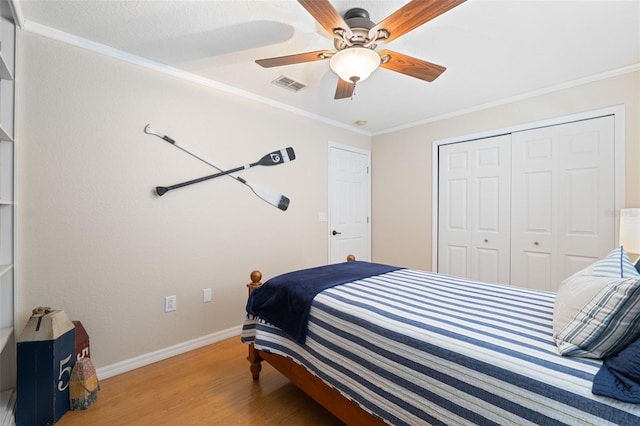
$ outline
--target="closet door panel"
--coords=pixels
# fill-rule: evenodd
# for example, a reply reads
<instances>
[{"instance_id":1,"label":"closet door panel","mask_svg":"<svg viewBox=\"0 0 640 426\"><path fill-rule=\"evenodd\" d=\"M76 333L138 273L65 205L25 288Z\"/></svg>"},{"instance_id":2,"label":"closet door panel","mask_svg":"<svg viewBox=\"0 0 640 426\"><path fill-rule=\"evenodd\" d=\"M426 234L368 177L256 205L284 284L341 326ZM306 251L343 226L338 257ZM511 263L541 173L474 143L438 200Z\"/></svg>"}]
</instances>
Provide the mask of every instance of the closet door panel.
<instances>
[{"instance_id":1,"label":"closet door panel","mask_svg":"<svg viewBox=\"0 0 640 426\"><path fill-rule=\"evenodd\" d=\"M614 200L614 161L613 116L594 119L514 133L512 149L512 242L512 284L555 291L563 279L606 254L615 245ZM531 269L533 264L546 269L545 273Z\"/></svg>"},{"instance_id":2,"label":"closet door panel","mask_svg":"<svg viewBox=\"0 0 640 426\"><path fill-rule=\"evenodd\" d=\"M480 281L487 282L500 282L500 271L501 263L499 250L491 249L477 248L475 252L476 261L475 264L474 278Z\"/></svg>"},{"instance_id":3,"label":"closet door panel","mask_svg":"<svg viewBox=\"0 0 640 426\"><path fill-rule=\"evenodd\" d=\"M524 287L533 288L544 290L554 291L552 278L554 260L553 253L538 251L529 251L525 250L521 254L522 263L519 265L523 270L518 282L512 284Z\"/></svg>"},{"instance_id":4,"label":"closet door panel","mask_svg":"<svg viewBox=\"0 0 640 426\"><path fill-rule=\"evenodd\" d=\"M510 281L512 285L542 289L548 289L557 268L554 258L554 233L557 228L555 212L557 208L554 193L557 176L554 169L553 139L542 134L512 136L512 179L511 276Z\"/></svg>"},{"instance_id":5,"label":"closet door panel","mask_svg":"<svg viewBox=\"0 0 640 426\"><path fill-rule=\"evenodd\" d=\"M614 118L610 116L564 125L560 137L560 167L561 178L559 207L562 212L559 233L559 251L564 261L560 263L560 279L570 275L592 262L605 255L616 245L615 225L614 172ZM583 259L578 263L576 259Z\"/></svg>"},{"instance_id":6,"label":"closet door panel","mask_svg":"<svg viewBox=\"0 0 640 426\"><path fill-rule=\"evenodd\" d=\"M471 238L471 233L469 215L470 209L469 205L470 201L469 186L470 175L469 164L469 153L455 145L447 147L439 158L441 177L439 181L439 233L445 237L440 239L439 249L438 272L464 277L469 276L470 258L469 254Z\"/></svg>"},{"instance_id":7,"label":"closet door panel","mask_svg":"<svg viewBox=\"0 0 640 426\"><path fill-rule=\"evenodd\" d=\"M469 277L468 267L469 263L468 246L457 246L453 244L448 244L446 250L447 250L445 258L446 263L443 268L445 270L441 272L451 275L462 277Z\"/></svg>"},{"instance_id":8,"label":"closet door panel","mask_svg":"<svg viewBox=\"0 0 640 426\"><path fill-rule=\"evenodd\" d=\"M447 229L451 232L455 232L457 231L466 233L470 231L467 218L469 209L468 179L452 179L448 182L447 211L447 215L445 218Z\"/></svg>"},{"instance_id":9,"label":"closet door panel","mask_svg":"<svg viewBox=\"0 0 640 426\"><path fill-rule=\"evenodd\" d=\"M499 218L500 219L500 176L492 176L478 178L477 182L478 206L477 230L480 232L498 232L500 228Z\"/></svg>"},{"instance_id":10,"label":"closet door panel","mask_svg":"<svg viewBox=\"0 0 640 426\"><path fill-rule=\"evenodd\" d=\"M514 202L520 203L521 207L525 214L521 221L514 222L521 226L520 231L530 234L547 235L551 234L553 230L553 217L554 201L552 195L554 183L553 171L549 170L535 170L537 171L527 172L518 177L513 188L519 193L513 194ZM524 187L521 189L522 183Z\"/></svg>"},{"instance_id":11,"label":"closet door panel","mask_svg":"<svg viewBox=\"0 0 640 426\"><path fill-rule=\"evenodd\" d=\"M510 272L509 258L510 200L510 136L501 136L478 141L461 143L441 146L439 150L439 175L438 272L490 282L508 283Z\"/></svg>"}]
</instances>

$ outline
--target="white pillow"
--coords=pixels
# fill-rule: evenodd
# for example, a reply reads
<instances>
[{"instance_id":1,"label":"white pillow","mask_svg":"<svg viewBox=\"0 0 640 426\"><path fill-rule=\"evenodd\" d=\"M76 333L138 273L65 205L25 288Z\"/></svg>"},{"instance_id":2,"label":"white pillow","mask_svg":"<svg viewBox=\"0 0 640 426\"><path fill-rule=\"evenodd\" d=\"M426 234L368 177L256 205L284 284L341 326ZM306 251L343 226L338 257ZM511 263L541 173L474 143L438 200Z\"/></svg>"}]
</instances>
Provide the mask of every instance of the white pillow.
<instances>
[{"instance_id":1,"label":"white pillow","mask_svg":"<svg viewBox=\"0 0 640 426\"><path fill-rule=\"evenodd\" d=\"M635 340L640 334L640 276L621 246L614 250L605 258L564 280L557 293L554 309L553 326L553 333L556 344L561 354L567 356L577 356L591 358L601 358L614 354Z\"/></svg>"}]
</instances>

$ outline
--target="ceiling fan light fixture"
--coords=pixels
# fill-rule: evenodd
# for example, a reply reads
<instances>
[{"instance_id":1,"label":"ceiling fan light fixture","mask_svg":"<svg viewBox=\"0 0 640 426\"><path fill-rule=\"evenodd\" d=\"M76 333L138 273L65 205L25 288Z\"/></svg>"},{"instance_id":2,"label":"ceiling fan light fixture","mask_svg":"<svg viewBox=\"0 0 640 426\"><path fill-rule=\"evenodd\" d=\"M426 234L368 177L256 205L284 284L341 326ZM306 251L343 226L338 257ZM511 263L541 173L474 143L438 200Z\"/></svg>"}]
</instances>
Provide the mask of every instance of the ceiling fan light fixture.
<instances>
[{"instance_id":1,"label":"ceiling fan light fixture","mask_svg":"<svg viewBox=\"0 0 640 426\"><path fill-rule=\"evenodd\" d=\"M372 72L380 66L381 60L379 54L370 49L362 47L351 47L337 52L330 58L330 67L341 79L350 83L359 82L363 81L370 76Z\"/></svg>"}]
</instances>

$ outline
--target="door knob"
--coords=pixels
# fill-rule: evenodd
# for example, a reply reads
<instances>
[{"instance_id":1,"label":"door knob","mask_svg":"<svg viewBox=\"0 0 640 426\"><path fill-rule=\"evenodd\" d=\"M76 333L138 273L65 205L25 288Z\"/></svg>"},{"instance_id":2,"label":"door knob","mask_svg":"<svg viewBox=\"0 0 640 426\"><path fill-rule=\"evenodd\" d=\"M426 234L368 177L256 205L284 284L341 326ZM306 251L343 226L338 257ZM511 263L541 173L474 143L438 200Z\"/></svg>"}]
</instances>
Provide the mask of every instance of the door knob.
<instances>
[{"instance_id":1,"label":"door knob","mask_svg":"<svg viewBox=\"0 0 640 426\"><path fill-rule=\"evenodd\" d=\"M335 230L333 230L332 233L332 235L335 235L333 236L338 235L342 233Z\"/></svg>"}]
</instances>

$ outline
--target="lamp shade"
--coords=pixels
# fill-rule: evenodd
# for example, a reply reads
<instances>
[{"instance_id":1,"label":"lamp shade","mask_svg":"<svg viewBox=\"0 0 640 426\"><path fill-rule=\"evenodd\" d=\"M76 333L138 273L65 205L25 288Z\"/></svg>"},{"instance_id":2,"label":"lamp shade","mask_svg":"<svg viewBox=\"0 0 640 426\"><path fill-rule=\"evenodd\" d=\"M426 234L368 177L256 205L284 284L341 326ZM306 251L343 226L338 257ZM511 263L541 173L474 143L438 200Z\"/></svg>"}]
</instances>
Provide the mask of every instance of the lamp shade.
<instances>
[{"instance_id":1,"label":"lamp shade","mask_svg":"<svg viewBox=\"0 0 640 426\"><path fill-rule=\"evenodd\" d=\"M620 216L620 231L619 242L628 253L640 254L640 208L627 208L625 209L621 209Z\"/></svg>"},{"instance_id":2,"label":"lamp shade","mask_svg":"<svg viewBox=\"0 0 640 426\"><path fill-rule=\"evenodd\" d=\"M363 81L370 76L373 71L379 67L381 61L379 54L372 50L367 48L354 46L339 51L332 56L330 60L330 67L340 78L350 83Z\"/></svg>"}]
</instances>

